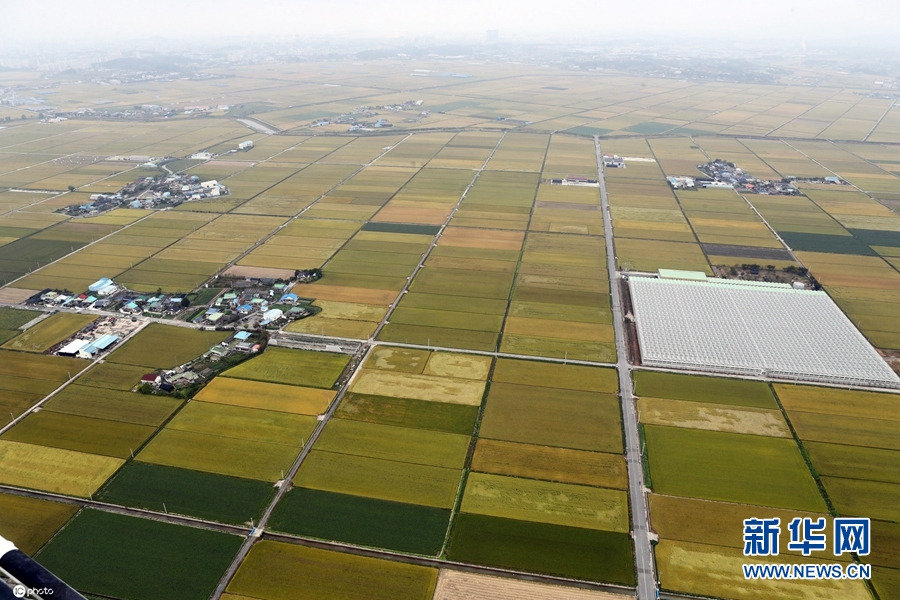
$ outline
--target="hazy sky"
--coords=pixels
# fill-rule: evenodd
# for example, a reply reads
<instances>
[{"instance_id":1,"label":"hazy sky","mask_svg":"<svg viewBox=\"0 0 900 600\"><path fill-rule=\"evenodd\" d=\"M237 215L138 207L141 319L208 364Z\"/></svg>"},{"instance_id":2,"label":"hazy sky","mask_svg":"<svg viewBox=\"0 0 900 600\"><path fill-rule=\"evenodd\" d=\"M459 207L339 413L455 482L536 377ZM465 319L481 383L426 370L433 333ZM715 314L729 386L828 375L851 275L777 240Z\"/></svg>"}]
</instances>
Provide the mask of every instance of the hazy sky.
<instances>
[{"instance_id":1,"label":"hazy sky","mask_svg":"<svg viewBox=\"0 0 900 600\"><path fill-rule=\"evenodd\" d=\"M51 44L56 40L77 44L81 41L144 39L151 37L214 37L310 34L386 36L472 33L483 38L485 29L499 29L502 38L528 34L661 35L732 38L737 42L775 36L800 39L895 36L900 29L900 9L896 0L749 0L741 2L726 0L385 0L151 0L142 3L119 0L0 0L0 39L2 43Z\"/></svg>"}]
</instances>

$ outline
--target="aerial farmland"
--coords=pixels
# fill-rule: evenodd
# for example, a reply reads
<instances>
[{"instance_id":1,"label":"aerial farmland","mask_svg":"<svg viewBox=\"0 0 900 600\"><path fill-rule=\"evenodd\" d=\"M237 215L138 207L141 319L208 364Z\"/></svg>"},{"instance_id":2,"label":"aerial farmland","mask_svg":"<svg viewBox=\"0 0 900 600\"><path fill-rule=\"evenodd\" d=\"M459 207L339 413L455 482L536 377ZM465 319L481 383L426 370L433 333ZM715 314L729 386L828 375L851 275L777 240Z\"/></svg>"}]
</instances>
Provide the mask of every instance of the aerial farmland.
<instances>
[{"instance_id":1,"label":"aerial farmland","mask_svg":"<svg viewBox=\"0 0 900 600\"><path fill-rule=\"evenodd\" d=\"M672 598L890 600L900 586L900 106L848 74L827 70L762 84L701 81L447 58L278 62L211 69L209 76L113 84L0 71L0 91L52 86L56 112L20 119L17 106L1 106L0 165L0 533L87 598L217 600L419 600L506 599L595 600ZM791 563L872 566L871 579L745 580L742 526L750 517L791 519L871 518L872 553L810 556L788 550ZM168 180L185 188L175 201L152 186ZM712 165L725 165L737 185L708 176Z\"/></svg>"}]
</instances>

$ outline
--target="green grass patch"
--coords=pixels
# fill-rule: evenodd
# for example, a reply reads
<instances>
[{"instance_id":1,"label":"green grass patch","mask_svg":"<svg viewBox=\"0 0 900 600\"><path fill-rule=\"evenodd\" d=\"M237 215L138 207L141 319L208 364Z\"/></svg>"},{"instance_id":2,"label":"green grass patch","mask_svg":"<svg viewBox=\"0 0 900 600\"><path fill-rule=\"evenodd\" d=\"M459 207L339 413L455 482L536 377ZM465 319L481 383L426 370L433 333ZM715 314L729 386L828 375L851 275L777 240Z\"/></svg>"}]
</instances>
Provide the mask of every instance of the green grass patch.
<instances>
[{"instance_id":1,"label":"green grass patch","mask_svg":"<svg viewBox=\"0 0 900 600\"><path fill-rule=\"evenodd\" d=\"M350 361L350 356L340 354L270 347L260 356L245 362L223 373L221 376L275 383L323 388L331 388Z\"/></svg>"},{"instance_id":2,"label":"green grass patch","mask_svg":"<svg viewBox=\"0 0 900 600\"><path fill-rule=\"evenodd\" d=\"M480 407L449 403L361 394L350 392L345 395L335 414L340 418L375 423L468 435L472 434Z\"/></svg>"},{"instance_id":3,"label":"green grass patch","mask_svg":"<svg viewBox=\"0 0 900 600\"><path fill-rule=\"evenodd\" d=\"M154 323L149 325L108 357L107 362L139 366L143 367L168 369L185 363L202 354L228 337L229 332L221 331L203 331Z\"/></svg>"},{"instance_id":4,"label":"green grass patch","mask_svg":"<svg viewBox=\"0 0 900 600\"><path fill-rule=\"evenodd\" d=\"M228 592L250 598L264 598L268 600L294 600L298 598L321 600L431 600L439 573L436 569L264 540L255 544L227 588Z\"/></svg>"},{"instance_id":5,"label":"green grass patch","mask_svg":"<svg viewBox=\"0 0 900 600\"><path fill-rule=\"evenodd\" d=\"M436 556L441 550L450 519L450 510L302 488L295 488L288 493L279 504L268 526L274 530L306 536L423 555Z\"/></svg>"},{"instance_id":6,"label":"green grass patch","mask_svg":"<svg viewBox=\"0 0 900 600\"><path fill-rule=\"evenodd\" d=\"M824 502L802 456L793 440L760 436L646 425L644 429L654 489L657 493L827 513Z\"/></svg>"},{"instance_id":7,"label":"green grass patch","mask_svg":"<svg viewBox=\"0 0 900 600\"><path fill-rule=\"evenodd\" d=\"M452 560L594 581L599 581L634 586L633 548L630 537L626 534L507 519L482 515L460 513L455 522L446 557Z\"/></svg>"},{"instance_id":8,"label":"green grass patch","mask_svg":"<svg viewBox=\"0 0 900 600\"><path fill-rule=\"evenodd\" d=\"M251 519L257 520L274 494L273 486L265 482L133 461L125 466L101 491L97 498L106 502L156 511L166 510L171 513L187 515L224 523L239 524L249 523Z\"/></svg>"},{"instance_id":9,"label":"green grass patch","mask_svg":"<svg viewBox=\"0 0 900 600\"><path fill-rule=\"evenodd\" d=\"M635 371L634 375L635 391L636 395L670 399L771 409L779 408L770 388L766 383L733 379L697 376L645 371Z\"/></svg>"},{"instance_id":10,"label":"green grass patch","mask_svg":"<svg viewBox=\"0 0 900 600\"><path fill-rule=\"evenodd\" d=\"M93 510L85 509L38 554L37 560L56 575L81 592L130 600L156 600L163 598L174 600L194 600L209 597L235 555L243 540L237 536Z\"/></svg>"}]
</instances>

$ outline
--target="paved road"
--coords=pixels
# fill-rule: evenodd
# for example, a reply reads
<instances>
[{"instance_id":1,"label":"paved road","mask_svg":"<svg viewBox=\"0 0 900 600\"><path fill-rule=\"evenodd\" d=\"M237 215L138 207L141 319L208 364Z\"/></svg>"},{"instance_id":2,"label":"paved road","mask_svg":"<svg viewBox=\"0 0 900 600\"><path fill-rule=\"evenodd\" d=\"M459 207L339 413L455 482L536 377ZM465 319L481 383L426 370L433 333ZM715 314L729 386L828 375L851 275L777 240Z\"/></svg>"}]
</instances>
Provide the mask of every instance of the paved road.
<instances>
[{"instance_id":1,"label":"paved road","mask_svg":"<svg viewBox=\"0 0 900 600\"><path fill-rule=\"evenodd\" d=\"M281 132L279 130L274 129L269 125L264 123L256 119L250 118L238 118L237 121L260 133L271 135Z\"/></svg>"},{"instance_id":2,"label":"paved road","mask_svg":"<svg viewBox=\"0 0 900 600\"><path fill-rule=\"evenodd\" d=\"M617 362L626 444L626 456L632 514L632 525L637 571L637 592L639 600L656 600L658 591L650 539L649 514L646 496L636 409L634 401L631 367L627 360L627 348L619 284L608 199L603 172L599 138L595 136L601 199L601 209L603 213L609 275L617 354Z\"/></svg>"}]
</instances>

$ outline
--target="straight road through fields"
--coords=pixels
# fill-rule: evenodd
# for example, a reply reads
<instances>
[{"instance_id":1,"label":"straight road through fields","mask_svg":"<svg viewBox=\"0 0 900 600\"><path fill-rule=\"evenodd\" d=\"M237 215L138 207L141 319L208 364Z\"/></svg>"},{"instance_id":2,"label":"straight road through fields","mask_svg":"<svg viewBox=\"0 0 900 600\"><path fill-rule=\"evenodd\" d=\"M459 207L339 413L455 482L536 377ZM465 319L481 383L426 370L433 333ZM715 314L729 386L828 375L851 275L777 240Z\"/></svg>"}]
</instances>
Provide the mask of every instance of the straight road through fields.
<instances>
[{"instance_id":1,"label":"straight road through fields","mask_svg":"<svg viewBox=\"0 0 900 600\"><path fill-rule=\"evenodd\" d=\"M631 374L631 366L628 362L623 315L621 308L621 300L608 197L604 179L602 155L600 150L599 137L594 137L598 166L598 178L601 195L601 210L603 214L611 297L617 354L617 363L626 447L626 457L632 518L632 534L634 543L637 573L637 593L639 600L656 600L658 592L650 540L649 513L645 491L638 425Z\"/></svg>"}]
</instances>

